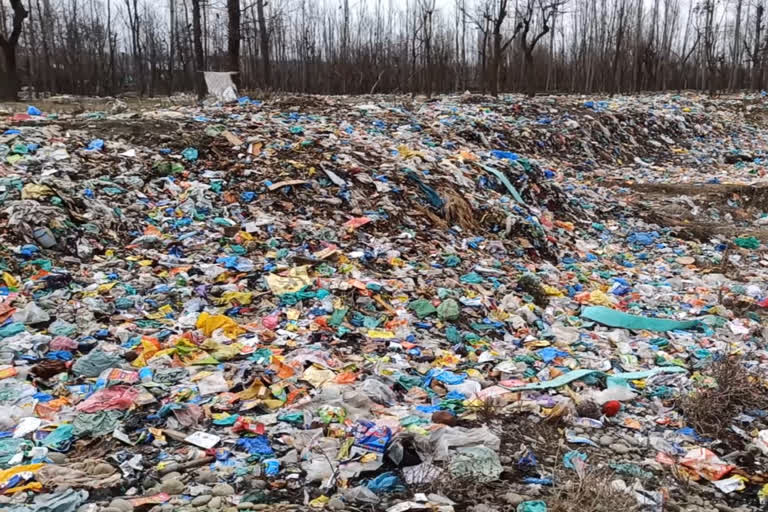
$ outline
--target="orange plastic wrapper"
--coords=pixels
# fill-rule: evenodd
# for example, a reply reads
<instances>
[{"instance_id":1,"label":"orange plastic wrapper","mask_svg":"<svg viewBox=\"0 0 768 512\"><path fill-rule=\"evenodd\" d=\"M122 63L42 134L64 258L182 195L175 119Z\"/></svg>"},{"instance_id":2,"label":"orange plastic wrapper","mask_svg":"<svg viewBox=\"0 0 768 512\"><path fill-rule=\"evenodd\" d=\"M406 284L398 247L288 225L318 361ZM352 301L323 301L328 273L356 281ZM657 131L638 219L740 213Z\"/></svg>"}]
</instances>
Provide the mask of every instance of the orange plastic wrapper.
<instances>
[{"instance_id":1,"label":"orange plastic wrapper","mask_svg":"<svg viewBox=\"0 0 768 512\"><path fill-rule=\"evenodd\" d=\"M720 459L712 452L705 448L694 448L687 453L680 460L680 464L693 470L700 476L710 481L716 481L721 479L735 468L735 466L728 464Z\"/></svg>"},{"instance_id":2,"label":"orange plastic wrapper","mask_svg":"<svg viewBox=\"0 0 768 512\"><path fill-rule=\"evenodd\" d=\"M357 378L357 374L352 372L345 372L337 375L334 379L334 383L341 384L349 384L354 382Z\"/></svg>"}]
</instances>

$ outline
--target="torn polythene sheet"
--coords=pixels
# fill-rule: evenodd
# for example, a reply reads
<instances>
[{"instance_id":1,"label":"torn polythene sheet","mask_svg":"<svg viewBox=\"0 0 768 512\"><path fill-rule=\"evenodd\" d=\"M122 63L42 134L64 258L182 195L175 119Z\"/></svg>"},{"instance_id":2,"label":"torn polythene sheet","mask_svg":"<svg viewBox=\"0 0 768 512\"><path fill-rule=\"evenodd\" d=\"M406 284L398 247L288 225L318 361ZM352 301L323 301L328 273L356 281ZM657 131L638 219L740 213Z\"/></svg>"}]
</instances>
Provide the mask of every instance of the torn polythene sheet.
<instances>
[{"instance_id":1,"label":"torn polythene sheet","mask_svg":"<svg viewBox=\"0 0 768 512\"><path fill-rule=\"evenodd\" d=\"M661 373L683 373L688 370L675 366L668 367L658 367L650 370L612 374L607 374L598 370L586 369L579 369L571 371L552 380L528 384L527 385L514 387L500 386L512 391L539 390L557 388L564 386L572 382L586 377L590 375L604 375L612 378L612 380L634 380L645 379Z\"/></svg>"},{"instance_id":2,"label":"torn polythene sheet","mask_svg":"<svg viewBox=\"0 0 768 512\"><path fill-rule=\"evenodd\" d=\"M623 328L635 330L641 330L658 331L663 332L673 330L683 330L690 329L699 325L699 320L680 321L668 319L643 317L629 314L606 307L600 306L585 307L581 313L581 317L611 327Z\"/></svg>"}]
</instances>

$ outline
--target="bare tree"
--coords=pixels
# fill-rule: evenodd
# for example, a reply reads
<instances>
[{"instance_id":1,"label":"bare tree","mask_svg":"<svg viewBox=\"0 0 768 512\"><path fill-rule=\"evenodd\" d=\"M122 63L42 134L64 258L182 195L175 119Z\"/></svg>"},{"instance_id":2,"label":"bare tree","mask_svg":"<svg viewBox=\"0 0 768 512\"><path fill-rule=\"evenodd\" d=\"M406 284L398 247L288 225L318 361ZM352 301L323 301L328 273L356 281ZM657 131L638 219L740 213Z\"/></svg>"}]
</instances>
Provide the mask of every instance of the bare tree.
<instances>
[{"instance_id":1,"label":"bare tree","mask_svg":"<svg viewBox=\"0 0 768 512\"><path fill-rule=\"evenodd\" d=\"M495 0L494 13L492 20L493 32L493 51L490 75L490 91L493 96L498 96L499 84L499 74L504 53L513 41L516 36L525 26L524 20L517 24L511 36L504 41L504 37L502 33L502 28L508 15L508 0ZM538 39L533 44L534 47Z\"/></svg>"},{"instance_id":2,"label":"bare tree","mask_svg":"<svg viewBox=\"0 0 768 512\"><path fill-rule=\"evenodd\" d=\"M229 71L235 72L234 79L236 84L240 86L240 52L241 30L241 12L239 0L227 0L228 24L228 57Z\"/></svg>"},{"instance_id":3,"label":"bare tree","mask_svg":"<svg viewBox=\"0 0 768 512\"><path fill-rule=\"evenodd\" d=\"M762 76L762 58L761 53L763 22L764 11L765 7L761 0L756 6L755 11L755 25L751 50L745 41L745 48L749 54L752 69L750 83L752 89L759 89L763 86L761 82Z\"/></svg>"},{"instance_id":4,"label":"bare tree","mask_svg":"<svg viewBox=\"0 0 768 512\"><path fill-rule=\"evenodd\" d=\"M0 49L2 49L4 60L4 77L0 83L0 98L10 100L15 100L17 95L19 84L17 65L17 47L23 28L23 23L28 14L21 0L10 0L10 4L13 12L12 19L12 28L9 35L0 33Z\"/></svg>"},{"instance_id":5,"label":"bare tree","mask_svg":"<svg viewBox=\"0 0 768 512\"><path fill-rule=\"evenodd\" d=\"M263 83L266 88L271 88L272 84L271 75L270 46L270 31L268 28L265 12L266 0L256 0L261 55L262 63Z\"/></svg>"},{"instance_id":6,"label":"bare tree","mask_svg":"<svg viewBox=\"0 0 768 512\"><path fill-rule=\"evenodd\" d=\"M538 43L551 29L550 23L561 6L565 4L567 0L557 0L550 2L543 0L525 0L524 8L518 11L518 16L521 26L520 46L523 52L524 64L524 72L526 79L526 91L529 96L535 96L537 85L535 79L534 58L533 53Z\"/></svg>"},{"instance_id":7,"label":"bare tree","mask_svg":"<svg viewBox=\"0 0 768 512\"><path fill-rule=\"evenodd\" d=\"M200 100L205 96L204 65L204 58L202 37L201 16L201 0L192 0L193 33L194 41L194 60L195 64L194 69L195 75L194 77L197 95Z\"/></svg>"}]
</instances>

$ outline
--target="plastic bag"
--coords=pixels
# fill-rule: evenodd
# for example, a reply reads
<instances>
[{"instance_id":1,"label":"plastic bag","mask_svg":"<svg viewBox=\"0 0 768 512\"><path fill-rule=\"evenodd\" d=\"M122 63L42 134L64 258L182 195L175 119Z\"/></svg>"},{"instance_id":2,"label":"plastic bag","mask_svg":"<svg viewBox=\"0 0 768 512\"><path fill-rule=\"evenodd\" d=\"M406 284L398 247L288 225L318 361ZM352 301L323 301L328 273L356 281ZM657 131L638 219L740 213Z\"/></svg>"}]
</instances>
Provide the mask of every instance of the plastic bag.
<instances>
[{"instance_id":1,"label":"plastic bag","mask_svg":"<svg viewBox=\"0 0 768 512\"><path fill-rule=\"evenodd\" d=\"M396 403L397 397L390 387L375 378L367 378L361 385L360 390L373 400L378 403L385 405L392 405Z\"/></svg>"},{"instance_id":2,"label":"plastic bag","mask_svg":"<svg viewBox=\"0 0 768 512\"><path fill-rule=\"evenodd\" d=\"M48 313L33 302L26 304L24 308L15 312L13 316L13 321L28 325L50 321L50 317Z\"/></svg>"},{"instance_id":3,"label":"plastic bag","mask_svg":"<svg viewBox=\"0 0 768 512\"><path fill-rule=\"evenodd\" d=\"M460 315L460 311L459 306L456 300L452 299L446 299L437 307L437 311L438 317L442 320L454 321L458 319Z\"/></svg>"},{"instance_id":4,"label":"plastic bag","mask_svg":"<svg viewBox=\"0 0 768 512\"><path fill-rule=\"evenodd\" d=\"M377 494L389 492L400 492L405 490L405 488L395 473L391 472L387 472L379 475L369 481L366 485L368 489Z\"/></svg>"},{"instance_id":5,"label":"plastic bag","mask_svg":"<svg viewBox=\"0 0 768 512\"><path fill-rule=\"evenodd\" d=\"M547 506L545 502L537 500L538 501L527 501L520 503L517 507L516 512L547 512Z\"/></svg>"},{"instance_id":6,"label":"plastic bag","mask_svg":"<svg viewBox=\"0 0 768 512\"><path fill-rule=\"evenodd\" d=\"M496 480L503 471L498 454L486 446L480 445L478 446L466 447L458 449L456 454L450 461L449 469L452 475L461 478L472 478L481 482L488 482Z\"/></svg>"},{"instance_id":7,"label":"plastic bag","mask_svg":"<svg viewBox=\"0 0 768 512\"><path fill-rule=\"evenodd\" d=\"M76 409L81 412L92 413L100 411L115 410L127 410L133 405L134 401L140 392L134 387L118 385L98 391L93 394L89 398L77 405Z\"/></svg>"},{"instance_id":8,"label":"plastic bag","mask_svg":"<svg viewBox=\"0 0 768 512\"><path fill-rule=\"evenodd\" d=\"M716 481L721 479L736 467L723 461L708 449L699 447L688 451L680 460L680 464L693 470L702 477L710 481Z\"/></svg>"},{"instance_id":9,"label":"plastic bag","mask_svg":"<svg viewBox=\"0 0 768 512\"><path fill-rule=\"evenodd\" d=\"M500 439L485 426L479 428L447 427L431 432L427 441L428 445L420 450L420 455L423 453L422 459L445 460L449 458L451 448L483 445L498 453L500 445Z\"/></svg>"},{"instance_id":10,"label":"plastic bag","mask_svg":"<svg viewBox=\"0 0 768 512\"><path fill-rule=\"evenodd\" d=\"M104 352L98 349L94 349L86 355L78 359L72 366L72 371L77 375L85 377L98 377L104 370L110 368L117 367L124 361L118 355Z\"/></svg>"},{"instance_id":11,"label":"plastic bag","mask_svg":"<svg viewBox=\"0 0 768 512\"><path fill-rule=\"evenodd\" d=\"M225 379L223 373L217 372L200 379L196 383L201 396L203 396L225 392L229 390L229 385Z\"/></svg>"}]
</instances>

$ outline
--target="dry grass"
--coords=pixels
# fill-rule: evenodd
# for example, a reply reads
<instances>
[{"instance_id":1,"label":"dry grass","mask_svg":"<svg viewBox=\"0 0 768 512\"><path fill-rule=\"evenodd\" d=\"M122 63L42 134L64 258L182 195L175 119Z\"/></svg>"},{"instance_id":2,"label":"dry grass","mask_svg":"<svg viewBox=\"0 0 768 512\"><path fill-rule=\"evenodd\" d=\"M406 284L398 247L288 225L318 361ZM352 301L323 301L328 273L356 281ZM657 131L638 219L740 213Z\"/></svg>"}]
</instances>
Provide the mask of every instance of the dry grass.
<instances>
[{"instance_id":1,"label":"dry grass","mask_svg":"<svg viewBox=\"0 0 768 512\"><path fill-rule=\"evenodd\" d=\"M441 197L445 200L444 209L444 218L452 225L458 224L461 228L468 230L476 230L478 227L477 218L473 209L469 202L456 192L446 188L439 190Z\"/></svg>"},{"instance_id":2,"label":"dry grass","mask_svg":"<svg viewBox=\"0 0 768 512\"><path fill-rule=\"evenodd\" d=\"M612 481L614 477L613 473L606 469L593 469L585 472L583 476L579 477L573 473L561 476L556 480L563 483L554 489L551 497L546 499L548 507L548 512L630 512L639 508L637 503L632 493L626 490L614 487ZM562 481L562 476L573 476L570 480Z\"/></svg>"},{"instance_id":3,"label":"dry grass","mask_svg":"<svg viewBox=\"0 0 768 512\"><path fill-rule=\"evenodd\" d=\"M739 357L728 357L715 362L702 372L704 378L699 386L688 394L680 397L676 401L676 406L680 408L688 424L701 434L718 438L726 434L735 417L745 411L755 409L764 409L768 407L768 391L763 382L763 378L748 371Z\"/></svg>"},{"instance_id":4,"label":"dry grass","mask_svg":"<svg viewBox=\"0 0 768 512\"><path fill-rule=\"evenodd\" d=\"M532 296L535 304L542 308L546 308L549 303L549 298L543 288L539 279L534 274L525 274L519 278L517 285L520 290Z\"/></svg>"}]
</instances>

